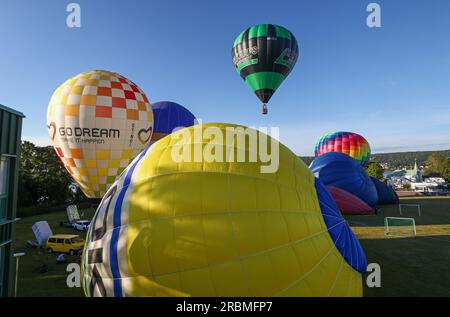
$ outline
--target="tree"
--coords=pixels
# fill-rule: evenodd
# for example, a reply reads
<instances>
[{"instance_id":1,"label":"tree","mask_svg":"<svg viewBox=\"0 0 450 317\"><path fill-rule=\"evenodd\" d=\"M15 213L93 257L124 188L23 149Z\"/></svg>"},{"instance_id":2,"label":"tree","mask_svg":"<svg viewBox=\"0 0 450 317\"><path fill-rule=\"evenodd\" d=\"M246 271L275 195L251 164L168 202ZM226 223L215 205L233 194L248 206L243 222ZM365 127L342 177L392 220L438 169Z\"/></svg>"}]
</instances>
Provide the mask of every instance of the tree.
<instances>
[{"instance_id":1,"label":"tree","mask_svg":"<svg viewBox=\"0 0 450 317\"><path fill-rule=\"evenodd\" d=\"M450 158L445 158L447 159L443 162L443 166L442 166L440 175L447 181L450 181Z\"/></svg>"},{"instance_id":2,"label":"tree","mask_svg":"<svg viewBox=\"0 0 450 317\"><path fill-rule=\"evenodd\" d=\"M442 177L448 181L450 181L450 158L437 153L433 153L427 158L426 163L425 162L426 167L424 175L427 176L438 175Z\"/></svg>"},{"instance_id":3,"label":"tree","mask_svg":"<svg viewBox=\"0 0 450 317\"><path fill-rule=\"evenodd\" d=\"M49 146L45 147L37 147L32 143L27 141L23 141L19 173L19 184L18 207L42 205L47 205L51 203L63 203L73 198L73 193L69 188L73 181L70 176L61 163L53 148Z\"/></svg>"},{"instance_id":4,"label":"tree","mask_svg":"<svg viewBox=\"0 0 450 317\"><path fill-rule=\"evenodd\" d=\"M384 180L383 171L384 171L383 167L376 161L372 160L370 161L369 161L365 169L366 169L367 172L369 176L376 178L382 181Z\"/></svg>"}]
</instances>

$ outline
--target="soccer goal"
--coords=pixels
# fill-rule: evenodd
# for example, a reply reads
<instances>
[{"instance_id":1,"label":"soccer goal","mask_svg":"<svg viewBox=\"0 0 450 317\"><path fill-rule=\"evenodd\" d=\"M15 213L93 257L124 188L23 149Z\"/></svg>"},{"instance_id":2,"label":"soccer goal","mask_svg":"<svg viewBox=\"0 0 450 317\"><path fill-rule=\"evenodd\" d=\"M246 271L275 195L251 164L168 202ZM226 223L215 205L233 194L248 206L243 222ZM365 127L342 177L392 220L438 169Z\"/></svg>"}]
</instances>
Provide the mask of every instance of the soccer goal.
<instances>
[{"instance_id":1,"label":"soccer goal","mask_svg":"<svg viewBox=\"0 0 450 317\"><path fill-rule=\"evenodd\" d=\"M421 216L421 208L420 204L399 204L399 211L400 215L403 215L403 211L404 213L406 208L406 210L410 209L413 209L417 210L419 216Z\"/></svg>"},{"instance_id":2,"label":"soccer goal","mask_svg":"<svg viewBox=\"0 0 450 317\"><path fill-rule=\"evenodd\" d=\"M385 225L385 235L394 236L406 237L411 236L416 236L416 227L414 218L391 217L385 217L384 223Z\"/></svg>"}]
</instances>

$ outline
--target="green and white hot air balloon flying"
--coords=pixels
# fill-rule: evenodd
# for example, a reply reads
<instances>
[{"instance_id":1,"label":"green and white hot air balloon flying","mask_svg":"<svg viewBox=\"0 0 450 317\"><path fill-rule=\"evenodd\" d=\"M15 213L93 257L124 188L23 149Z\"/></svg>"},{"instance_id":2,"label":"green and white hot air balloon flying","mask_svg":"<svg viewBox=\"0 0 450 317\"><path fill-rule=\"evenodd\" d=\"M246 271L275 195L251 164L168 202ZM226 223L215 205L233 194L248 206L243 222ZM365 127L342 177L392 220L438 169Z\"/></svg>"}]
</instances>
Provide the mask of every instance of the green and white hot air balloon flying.
<instances>
[{"instance_id":1,"label":"green and white hot air balloon flying","mask_svg":"<svg viewBox=\"0 0 450 317\"><path fill-rule=\"evenodd\" d=\"M295 37L290 31L283 27L272 24L259 24L245 30L235 39L232 51L233 64L240 75L254 92L263 104L263 114L267 114L267 104L274 93L291 71L295 65L298 57L298 45Z\"/></svg>"}]
</instances>

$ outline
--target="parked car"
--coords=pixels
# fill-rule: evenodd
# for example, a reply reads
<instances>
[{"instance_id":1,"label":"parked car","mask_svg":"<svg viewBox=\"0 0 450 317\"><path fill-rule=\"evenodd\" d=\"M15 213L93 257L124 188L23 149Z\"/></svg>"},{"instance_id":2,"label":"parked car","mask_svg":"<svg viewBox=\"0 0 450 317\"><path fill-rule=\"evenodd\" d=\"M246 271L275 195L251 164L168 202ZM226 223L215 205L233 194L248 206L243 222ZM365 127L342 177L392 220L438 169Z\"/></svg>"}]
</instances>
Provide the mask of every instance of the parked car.
<instances>
[{"instance_id":1,"label":"parked car","mask_svg":"<svg viewBox=\"0 0 450 317\"><path fill-rule=\"evenodd\" d=\"M88 228L90 224L90 221L86 220L80 220L73 223L73 227L75 230L82 231L86 231Z\"/></svg>"},{"instance_id":2,"label":"parked car","mask_svg":"<svg viewBox=\"0 0 450 317\"><path fill-rule=\"evenodd\" d=\"M78 235L62 234L55 234L57 235L52 235L48 237L46 244L46 248L48 253L58 252L67 253L71 255L77 254L81 252L83 248L85 243L83 239Z\"/></svg>"}]
</instances>

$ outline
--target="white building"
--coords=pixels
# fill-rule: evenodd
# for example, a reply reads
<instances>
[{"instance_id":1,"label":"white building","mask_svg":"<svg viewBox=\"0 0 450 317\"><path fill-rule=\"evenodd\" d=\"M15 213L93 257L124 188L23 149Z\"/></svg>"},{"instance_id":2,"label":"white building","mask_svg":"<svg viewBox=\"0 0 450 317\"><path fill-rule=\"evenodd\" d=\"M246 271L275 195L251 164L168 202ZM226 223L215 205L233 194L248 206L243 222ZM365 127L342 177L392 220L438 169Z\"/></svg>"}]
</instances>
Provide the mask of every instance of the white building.
<instances>
[{"instance_id":1,"label":"white building","mask_svg":"<svg viewBox=\"0 0 450 317\"><path fill-rule=\"evenodd\" d=\"M384 174L390 184L397 190L402 189L409 187L412 191L420 193L441 194L445 194L449 191L445 189L446 181L441 177L432 177L424 178L421 171L418 167L416 161L413 169L410 170L404 169Z\"/></svg>"},{"instance_id":2,"label":"white building","mask_svg":"<svg viewBox=\"0 0 450 317\"><path fill-rule=\"evenodd\" d=\"M438 193L439 191L439 185L435 183L427 182L411 182L410 185L412 190L416 192L429 193Z\"/></svg>"},{"instance_id":3,"label":"white building","mask_svg":"<svg viewBox=\"0 0 450 317\"><path fill-rule=\"evenodd\" d=\"M425 180L425 182L429 182L434 183L441 185L445 185L446 183L445 179L441 177L427 177Z\"/></svg>"}]
</instances>

